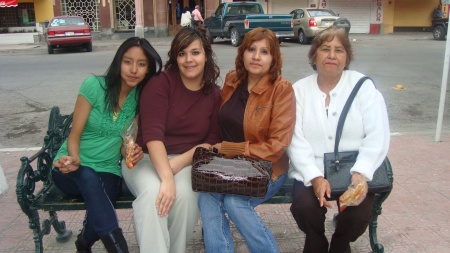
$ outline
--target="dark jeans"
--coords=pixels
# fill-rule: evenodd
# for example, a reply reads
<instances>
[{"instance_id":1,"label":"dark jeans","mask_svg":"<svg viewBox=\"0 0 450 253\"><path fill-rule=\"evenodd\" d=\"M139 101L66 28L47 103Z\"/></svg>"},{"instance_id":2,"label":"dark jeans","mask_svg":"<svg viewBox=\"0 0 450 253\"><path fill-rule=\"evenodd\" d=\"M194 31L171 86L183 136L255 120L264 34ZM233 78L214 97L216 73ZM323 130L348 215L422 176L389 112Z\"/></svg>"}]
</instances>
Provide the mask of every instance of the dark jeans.
<instances>
[{"instance_id":1,"label":"dark jeans","mask_svg":"<svg viewBox=\"0 0 450 253\"><path fill-rule=\"evenodd\" d=\"M120 192L122 181L120 177L111 173L101 173L95 172L92 168L84 166L80 166L78 170L67 174L61 173L57 167L52 170L52 177L55 184L61 191L68 195L78 196L81 195L85 202L86 208L86 213L83 225L82 236L87 242L92 243L98 240L104 236L119 228L118 221L114 207L116 201Z\"/></svg>"},{"instance_id":2,"label":"dark jeans","mask_svg":"<svg viewBox=\"0 0 450 253\"><path fill-rule=\"evenodd\" d=\"M366 198L360 205L348 207L336 217L336 228L331 240L330 247L328 250L329 243L325 235L325 215L327 212L327 207L320 207L319 202L316 197L312 186L306 187L303 182L294 180L293 193L293 202L290 209L293 216L298 226L306 235L305 245L303 252L306 253L312 252L317 253L344 253L349 247L350 242L353 242L364 233L372 217L372 210L374 202L374 194L367 194Z\"/></svg>"}]
</instances>

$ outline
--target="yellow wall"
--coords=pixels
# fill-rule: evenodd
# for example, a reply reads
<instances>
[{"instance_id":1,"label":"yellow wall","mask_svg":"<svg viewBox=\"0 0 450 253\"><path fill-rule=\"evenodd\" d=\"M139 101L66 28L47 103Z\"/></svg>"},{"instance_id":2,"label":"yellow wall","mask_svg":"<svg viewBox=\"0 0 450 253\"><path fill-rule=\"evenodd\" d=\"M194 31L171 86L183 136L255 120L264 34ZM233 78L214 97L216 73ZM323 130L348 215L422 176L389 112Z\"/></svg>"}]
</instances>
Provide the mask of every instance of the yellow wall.
<instances>
[{"instance_id":1,"label":"yellow wall","mask_svg":"<svg viewBox=\"0 0 450 253\"><path fill-rule=\"evenodd\" d=\"M430 0L426 1L422 0L395 0L395 6L394 26L397 27L428 27L431 25L432 15L434 10L440 2L440 0ZM390 1L394 2L394 0Z\"/></svg>"},{"instance_id":2,"label":"yellow wall","mask_svg":"<svg viewBox=\"0 0 450 253\"><path fill-rule=\"evenodd\" d=\"M35 9L35 13L36 23L41 23L45 21L45 20L49 20L54 17L53 4L53 0L35 0L35 4L34 5Z\"/></svg>"},{"instance_id":3,"label":"yellow wall","mask_svg":"<svg viewBox=\"0 0 450 253\"><path fill-rule=\"evenodd\" d=\"M393 33L394 23L394 12L395 2L392 0L384 0L383 5L384 6L383 13L383 24L382 24L380 33L384 34L388 34Z\"/></svg>"}]
</instances>

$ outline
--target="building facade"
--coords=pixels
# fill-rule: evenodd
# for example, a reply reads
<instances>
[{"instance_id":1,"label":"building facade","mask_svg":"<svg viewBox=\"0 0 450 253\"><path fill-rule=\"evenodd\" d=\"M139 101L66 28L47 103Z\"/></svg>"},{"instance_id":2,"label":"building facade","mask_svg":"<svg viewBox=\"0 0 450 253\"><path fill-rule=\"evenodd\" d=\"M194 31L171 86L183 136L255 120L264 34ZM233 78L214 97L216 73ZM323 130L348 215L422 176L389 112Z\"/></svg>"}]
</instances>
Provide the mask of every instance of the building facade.
<instances>
[{"instance_id":1,"label":"building facade","mask_svg":"<svg viewBox=\"0 0 450 253\"><path fill-rule=\"evenodd\" d=\"M0 24L0 28L21 27L31 27L35 26L38 31L42 31L42 26L46 20L50 20L53 16L66 15L75 15L82 16L89 24L93 32L102 35L111 35L119 33L132 33L139 30L146 36L152 36L161 37L176 33L180 28L179 24L182 10L185 6L193 11L195 5L200 5L203 17L209 17L220 3L233 0L0 0ZM415 0L253 0L261 3L267 13L287 13L296 8L304 7L327 8L339 13L341 17L349 19L351 23L350 33L392 33L397 28L430 28L433 10L439 5L440 0L419 1ZM18 5L7 7L1 4L12 1L18 1ZM448 12L448 6L444 4L442 8L445 16Z\"/></svg>"}]
</instances>

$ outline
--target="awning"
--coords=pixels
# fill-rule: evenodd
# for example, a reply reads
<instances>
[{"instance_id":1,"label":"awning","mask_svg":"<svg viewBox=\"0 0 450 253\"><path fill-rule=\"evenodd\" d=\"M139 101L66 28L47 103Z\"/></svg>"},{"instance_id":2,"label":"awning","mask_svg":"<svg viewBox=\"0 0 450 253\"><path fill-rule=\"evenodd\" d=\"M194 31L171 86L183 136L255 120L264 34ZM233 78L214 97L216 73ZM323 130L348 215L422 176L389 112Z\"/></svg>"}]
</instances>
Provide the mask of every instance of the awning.
<instances>
[{"instance_id":1,"label":"awning","mask_svg":"<svg viewBox=\"0 0 450 253\"><path fill-rule=\"evenodd\" d=\"M18 0L0 0L0 7L17 7L18 5Z\"/></svg>"}]
</instances>

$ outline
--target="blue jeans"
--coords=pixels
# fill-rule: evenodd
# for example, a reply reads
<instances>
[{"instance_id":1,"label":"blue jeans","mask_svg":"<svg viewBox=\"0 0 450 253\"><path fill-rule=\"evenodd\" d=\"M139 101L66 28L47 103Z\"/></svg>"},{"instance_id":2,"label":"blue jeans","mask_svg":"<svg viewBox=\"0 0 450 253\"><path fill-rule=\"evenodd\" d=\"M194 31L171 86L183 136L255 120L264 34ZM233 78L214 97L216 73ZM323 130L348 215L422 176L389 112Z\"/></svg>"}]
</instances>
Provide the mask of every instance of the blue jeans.
<instances>
[{"instance_id":1,"label":"blue jeans","mask_svg":"<svg viewBox=\"0 0 450 253\"><path fill-rule=\"evenodd\" d=\"M267 195L263 198L256 198L238 195L234 195L214 193L199 193L199 206L201 215L205 248L207 253L216 253L221 252L234 253L235 251L232 237L231 235L229 222L225 214L226 212L229 218L234 224L239 232L245 240L250 252L255 253L266 252L264 253L275 252L279 252L277 244L273 235L263 222L257 213L254 208L276 194L285 182L287 177L287 172L279 177L276 181L270 180Z\"/></svg>"},{"instance_id":2,"label":"blue jeans","mask_svg":"<svg viewBox=\"0 0 450 253\"><path fill-rule=\"evenodd\" d=\"M121 189L122 181L120 177L111 173L103 173L95 172L91 167L81 166L76 171L66 174L61 173L57 167L52 170L52 177L55 184L61 191L68 195L77 196L81 195L85 202L86 208L86 213L82 233L83 238L89 243L93 243L106 235L119 228L117 216L114 207Z\"/></svg>"}]
</instances>

